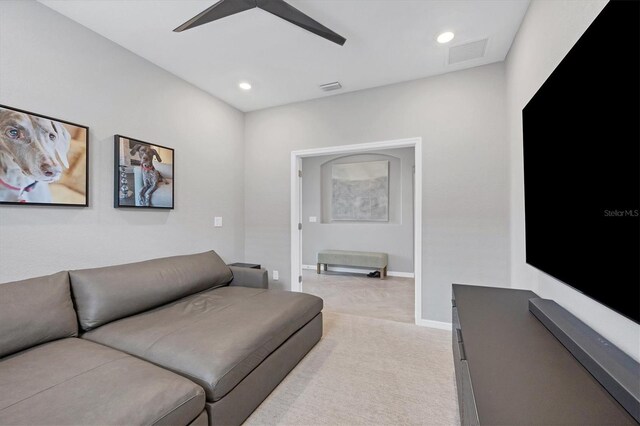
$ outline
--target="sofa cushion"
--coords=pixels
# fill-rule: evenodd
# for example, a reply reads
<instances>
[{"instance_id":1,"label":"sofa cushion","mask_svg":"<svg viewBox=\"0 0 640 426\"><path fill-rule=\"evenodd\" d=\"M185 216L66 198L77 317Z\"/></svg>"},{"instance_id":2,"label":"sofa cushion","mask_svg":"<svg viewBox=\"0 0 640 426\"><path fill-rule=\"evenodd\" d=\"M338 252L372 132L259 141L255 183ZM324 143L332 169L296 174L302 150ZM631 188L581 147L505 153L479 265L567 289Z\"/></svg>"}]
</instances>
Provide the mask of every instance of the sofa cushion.
<instances>
[{"instance_id":1,"label":"sofa cushion","mask_svg":"<svg viewBox=\"0 0 640 426\"><path fill-rule=\"evenodd\" d=\"M170 257L128 264L100 268L70 271L71 284L81 328L86 331L109 322L145 311L204 290L229 283L233 277L229 268L213 250L205 253L191 255Z\"/></svg>"},{"instance_id":2,"label":"sofa cushion","mask_svg":"<svg viewBox=\"0 0 640 426\"><path fill-rule=\"evenodd\" d=\"M158 309L106 325L87 333L83 337L127 352L188 377L203 387L209 401L219 400L233 388L269 355L293 334L316 316L322 309L322 299L308 294L241 287L224 287L194 295Z\"/></svg>"},{"instance_id":3,"label":"sofa cushion","mask_svg":"<svg viewBox=\"0 0 640 426\"><path fill-rule=\"evenodd\" d=\"M70 293L68 272L61 272L53 275L3 284L0 284L0 358L32 346L58 339L77 335L77 321Z\"/></svg>"},{"instance_id":4,"label":"sofa cushion","mask_svg":"<svg viewBox=\"0 0 640 426\"><path fill-rule=\"evenodd\" d=\"M205 399L202 388L178 375L118 351L79 338L68 338L38 346L0 361L0 425L65 425L69 424L86 425L108 425L187 424L198 417L204 407Z\"/></svg>"}]
</instances>

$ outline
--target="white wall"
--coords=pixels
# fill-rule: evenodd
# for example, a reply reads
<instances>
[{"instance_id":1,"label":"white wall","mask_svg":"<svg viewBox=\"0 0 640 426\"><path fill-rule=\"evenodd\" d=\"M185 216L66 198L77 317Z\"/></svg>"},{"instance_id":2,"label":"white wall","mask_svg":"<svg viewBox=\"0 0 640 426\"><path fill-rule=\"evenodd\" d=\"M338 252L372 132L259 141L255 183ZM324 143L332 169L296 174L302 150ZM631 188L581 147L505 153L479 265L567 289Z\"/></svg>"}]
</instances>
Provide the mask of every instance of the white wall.
<instances>
[{"instance_id":1,"label":"white wall","mask_svg":"<svg viewBox=\"0 0 640 426\"><path fill-rule=\"evenodd\" d=\"M64 269L90 267L134 261L156 257L215 249L228 261L242 260L244 251L243 146L244 117L242 113L39 3L27 1L0 1L0 103L90 126L90 208L0 206L0 282L51 273ZM175 211L135 211L113 208L113 136L116 132L175 148ZM213 216L224 216L224 228L213 228Z\"/></svg>"},{"instance_id":2,"label":"white wall","mask_svg":"<svg viewBox=\"0 0 640 426\"><path fill-rule=\"evenodd\" d=\"M294 150L422 136L424 169L423 188L424 205L423 212L423 319L450 322L450 290L452 282L499 286L508 286L508 213L508 150L506 136L506 117L503 64L494 64L420 80L248 113L245 130L245 206L246 260L263 263L270 270L280 270L280 281L271 284L281 288L290 288L290 193L290 152Z\"/></svg>"},{"instance_id":3,"label":"white wall","mask_svg":"<svg viewBox=\"0 0 640 426\"><path fill-rule=\"evenodd\" d=\"M535 0L531 4L506 61L507 94L510 150L511 200L511 281L514 287L531 289L543 297L553 299L636 359L640 360L640 326L549 276L526 264L525 257L524 194L521 110L544 82L607 3L607 0L587 1L553 1Z\"/></svg>"},{"instance_id":4,"label":"white wall","mask_svg":"<svg viewBox=\"0 0 640 426\"><path fill-rule=\"evenodd\" d=\"M413 184L415 148L392 149L363 154L308 157L302 159L302 216L304 224L302 234L302 263L306 265L315 265L317 261L317 253L321 250L332 249L383 252L389 255L388 271L397 272L413 273L414 239L413 218ZM334 164L354 163L368 161L389 161L389 220L382 222L350 221L331 221L332 180L331 172ZM309 216L317 216L317 222L313 223L309 221Z\"/></svg>"}]
</instances>

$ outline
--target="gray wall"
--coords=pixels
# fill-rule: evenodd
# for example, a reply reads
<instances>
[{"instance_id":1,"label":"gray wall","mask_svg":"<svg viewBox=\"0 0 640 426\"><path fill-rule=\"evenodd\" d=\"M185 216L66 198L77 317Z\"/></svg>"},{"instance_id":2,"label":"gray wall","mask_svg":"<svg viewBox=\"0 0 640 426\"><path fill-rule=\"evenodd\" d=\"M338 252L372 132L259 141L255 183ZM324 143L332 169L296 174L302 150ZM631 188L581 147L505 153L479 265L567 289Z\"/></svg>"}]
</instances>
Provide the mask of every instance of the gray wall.
<instances>
[{"instance_id":1,"label":"gray wall","mask_svg":"<svg viewBox=\"0 0 640 426\"><path fill-rule=\"evenodd\" d=\"M302 182L303 251L302 262L307 265L315 265L317 260L317 252L324 249L352 250L385 252L389 254L389 271L413 273L413 182L414 148L405 148L379 151L366 154L321 156L304 158L302 162L303 177ZM389 222L353 222L331 221L331 165L336 164L352 163L382 160L389 161ZM309 216L317 216L318 223L309 222Z\"/></svg>"},{"instance_id":2,"label":"gray wall","mask_svg":"<svg viewBox=\"0 0 640 426\"><path fill-rule=\"evenodd\" d=\"M63 269L89 267L133 261L161 256L215 249L228 261L241 260L244 252L243 147L243 114L233 108L39 3L28 1L0 1L0 101L4 104L90 126L90 208L0 206L0 282L55 272ZM113 209L113 133L119 133L175 148L175 211L134 211ZM224 216L224 228L213 228L213 216Z\"/></svg>"},{"instance_id":3,"label":"gray wall","mask_svg":"<svg viewBox=\"0 0 640 426\"><path fill-rule=\"evenodd\" d=\"M592 1L532 1L506 62L507 89L511 176L511 280L514 286L531 289L543 297L553 299L635 358L640 361L640 326L576 291L570 287L526 264L525 257L524 192L521 112L523 108L592 22L606 4L606 0Z\"/></svg>"},{"instance_id":4,"label":"gray wall","mask_svg":"<svg viewBox=\"0 0 640 426\"><path fill-rule=\"evenodd\" d=\"M290 288L290 154L293 150L387 140L419 136L423 137L423 251L422 268L423 318L450 322L450 287L453 282L503 286L508 284L509 222L509 175L503 64L492 64L467 70L395 85L268 109L246 114L245 141L245 247L247 260L261 262L270 270L279 269L281 280L272 284L281 288Z\"/></svg>"},{"instance_id":5,"label":"gray wall","mask_svg":"<svg viewBox=\"0 0 640 426\"><path fill-rule=\"evenodd\" d=\"M90 126L90 208L63 208L0 206L0 282L74 268L91 267L214 248L227 260L258 261L282 274L275 287L289 288L289 162L291 150L421 136L424 144L423 283L424 318L449 322L449 289L452 282L505 286L510 280L515 287L529 288L560 303L630 354L640 360L640 331L637 325L525 264L524 257L524 229L521 110L607 2L533 1L506 61L506 97L504 64L496 64L410 82L250 113L244 118L240 112L70 20L37 3L24 1L1 1L0 6L0 102ZM176 211L119 211L112 208L113 133L121 133L176 148ZM224 216L224 228L212 228L213 216Z\"/></svg>"}]
</instances>

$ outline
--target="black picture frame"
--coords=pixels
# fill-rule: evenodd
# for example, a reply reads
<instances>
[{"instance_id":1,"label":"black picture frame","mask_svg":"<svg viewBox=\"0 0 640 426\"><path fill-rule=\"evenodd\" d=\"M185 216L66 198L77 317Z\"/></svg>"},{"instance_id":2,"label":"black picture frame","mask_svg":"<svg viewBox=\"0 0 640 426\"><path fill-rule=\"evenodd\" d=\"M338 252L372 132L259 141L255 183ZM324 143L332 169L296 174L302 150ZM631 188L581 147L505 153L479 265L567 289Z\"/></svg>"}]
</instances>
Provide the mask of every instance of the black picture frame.
<instances>
[{"instance_id":1,"label":"black picture frame","mask_svg":"<svg viewBox=\"0 0 640 426\"><path fill-rule=\"evenodd\" d=\"M0 155L4 155L18 167L22 170L23 176L29 176L34 182L24 187L12 185L13 182L6 182L3 178L4 171L0 168L0 205L41 206L82 207L88 207L90 190L89 183L89 172L90 168L89 155L89 127L69 121L2 104L0 104ZM28 141L31 146L44 148L54 167L61 166L60 177L50 182L43 180L38 180L39 176L32 176L36 172L25 170L24 166L19 165L14 152L9 144L13 138L9 138L8 132L14 130L16 125L26 133L30 133L33 128L35 122L32 117L51 122L51 129L56 132L58 138L55 143L56 147L59 140L63 139L68 141L68 145L63 153L56 148L51 152L50 142L39 140L37 144ZM28 129L24 127L27 121L19 121L4 115L7 111L29 116ZM51 194L49 186L55 184L66 190ZM68 155L72 149L75 153L80 152L71 164ZM60 202L63 198L72 199L83 199L83 202ZM77 178L77 166L83 172L84 178ZM52 201L45 201L49 196ZM60 123L64 126L55 126Z\"/></svg>"},{"instance_id":2,"label":"black picture frame","mask_svg":"<svg viewBox=\"0 0 640 426\"><path fill-rule=\"evenodd\" d=\"M173 210L175 206L175 187L174 183L175 161L175 149L123 135L118 134L114 136L114 208L157 210ZM142 158L143 154L147 156L147 166L160 175L161 181L146 200L140 196L145 186L145 174L149 169L143 171ZM149 147L150 152L141 152L141 149L135 150L136 146ZM157 169L162 164L161 170ZM169 197L169 202L165 201Z\"/></svg>"}]
</instances>

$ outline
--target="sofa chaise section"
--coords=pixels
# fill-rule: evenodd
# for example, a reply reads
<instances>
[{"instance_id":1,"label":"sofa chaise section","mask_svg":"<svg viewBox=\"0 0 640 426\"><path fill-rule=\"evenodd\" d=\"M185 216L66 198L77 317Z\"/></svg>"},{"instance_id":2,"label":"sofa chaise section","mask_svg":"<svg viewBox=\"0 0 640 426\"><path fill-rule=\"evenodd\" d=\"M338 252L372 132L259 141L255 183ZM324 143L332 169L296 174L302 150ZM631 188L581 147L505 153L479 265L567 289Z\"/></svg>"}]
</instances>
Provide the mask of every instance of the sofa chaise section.
<instances>
[{"instance_id":1,"label":"sofa chaise section","mask_svg":"<svg viewBox=\"0 0 640 426\"><path fill-rule=\"evenodd\" d=\"M182 375L205 389L210 424L240 424L320 339L322 334L322 300L312 295L264 289L266 271L232 270L213 252L189 256L182 256L148 262L104 268L70 272L72 286L80 316L80 324L84 331L82 338L118 349ZM161 292L171 288L172 296L165 298L156 294L154 299L167 302L159 306L150 306L146 292ZM125 280L128 286L127 313L122 311L122 287L114 282L115 278ZM209 282L208 289L199 292L189 282L202 279ZM170 285L176 274L185 279L176 285ZM148 276L153 276L157 285L147 286ZM117 315L108 315L119 306L121 310ZM178 293L184 297L169 302ZM193 280L187 276L193 271Z\"/></svg>"},{"instance_id":2,"label":"sofa chaise section","mask_svg":"<svg viewBox=\"0 0 640 426\"><path fill-rule=\"evenodd\" d=\"M301 293L236 287L224 287L189 297L159 309L119 320L85 333L83 338L115 348L142 358L186 376L203 387L209 401L216 401L222 398L267 357L291 336L318 315L322 308L322 299Z\"/></svg>"},{"instance_id":3,"label":"sofa chaise section","mask_svg":"<svg viewBox=\"0 0 640 426\"><path fill-rule=\"evenodd\" d=\"M56 425L165 424L169 425L206 424L205 395L201 387L183 377L121 352L77 337L77 321L70 294L68 272L62 272L54 275L0 285L0 424Z\"/></svg>"}]
</instances>

